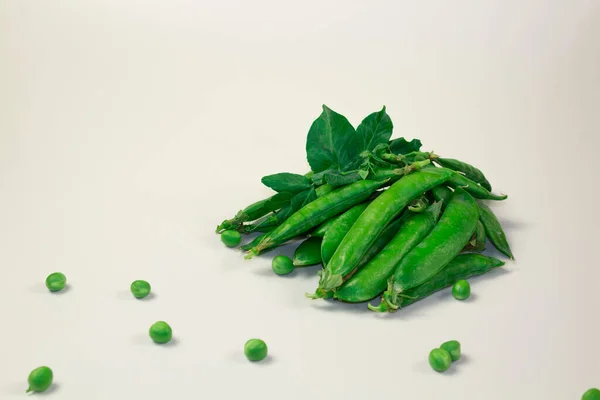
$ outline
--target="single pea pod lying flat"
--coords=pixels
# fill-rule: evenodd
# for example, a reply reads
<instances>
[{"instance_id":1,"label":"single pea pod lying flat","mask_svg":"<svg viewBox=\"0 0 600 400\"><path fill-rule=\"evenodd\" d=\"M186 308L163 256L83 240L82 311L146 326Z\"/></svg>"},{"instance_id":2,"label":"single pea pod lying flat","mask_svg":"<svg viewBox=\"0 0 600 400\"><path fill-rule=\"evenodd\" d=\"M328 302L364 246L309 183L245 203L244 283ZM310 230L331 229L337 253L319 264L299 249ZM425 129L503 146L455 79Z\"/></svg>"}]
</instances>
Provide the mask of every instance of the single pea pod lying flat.
<instances>
[{"instance_id":1,"label":"single pea pod lying flat","mask_svg":"<svg viewBox=\"0 0 600 400\"><path fill-rule=\"evenodd\" d=\"M489 182L484 175L482 171L475 167L469 164L455 159L447 158L438 158L440 157L434 159L434 161L443 167L456 171L461 172L469 179L481 185L482 187L491 192L492 190L491 186Z\"/></svg>"},{"instance_id":2,"label":"single pea pod lying flat","mask_svg":"<svg viewBox=\"0 0 600 400\"><path fill-rule=\"evenodd\" d=\"M493 269L504 265L504 262L493 257L479 254L461 254L456 257L445 267L433 277L424 283L403 293L398 302L399 308L406 307L443 289L453 286L456 281L468 279L472 277L484 274ZM369 303L369 309L379 312L393 311L383 302L378 306L373 306Z\"/></svg>"},{"instance_id":3,"label":"single pea pod lying flat","mask_svg":"<svg viewBox=\"0 0 600 400\"><path fill-rule=\"evenodd\" d=\"M439 221L430 233L411 251L406 255L398 265L381 302L385 301L388 307L394 309L398 307L400 295L404 292L425 282L436 274L452 260L460 252L471 237L476 228L479 217L479 210L476 202L471 195L459 187L454 192Z\"/></svg>"},{"instance_id":4,"label":"single pea pod lying flat","mask_svg":"<svg viewBox=\"0 0 600 400\"><path fill-rule=\"evenodd\" d=\"M450 200L452 196L452 190L445 185L440 185L431 189L431 191L436 202L437 201L443 201L444 205L445 206Z\"/></svg>"},{"instance_id":5,"label":"single pea pod lying flat","mask_svg":"<svg viewBox=\"0 0 600 400\"><path fill-rule=\"evenodd\" d=\"M452 178L448 180L447 184L454 188L461 187L469 193L474 197L478 199L497 200L504 200L509 196L505 195L497 195L490 192L488 190L464 176L457 173Z\"/></svg>"},{"instance_id":6,"label":"single pea pod lying flat","mask_svg":"<svg viewBox=\"0 0 600 400\"><path fill-rule=\"evenodd\" d=\"M322 239L317 237L310 237L302 242L296 249L293 256L293 265L296 267L302 267L314 265L322 263L321 254L321 245Z\"/></svg>"},{"instance_id":7,"label":"single pea pod lying flat","mask_svg":"<svg viewBox=\"0 0 600 400\"><path fill-rule=\"evenodd\" d=\"M278 209L288 204L293 194L284 192L282 193L278 193L268 198L256 202L250 205L243 210L239 211L236 216L231 219L223 221L216 229L216 232L219 233L225 230L234 229L239 229L244 222L253 221L257 220Z\"/></svg>"},{"instance_id":8,"label":"single pea pod lying flat","mask_svg":"<svg viewBox=\"0 0 600 400\"><path fill-rule=\"evenodd\" d=\"M481 252L485 250L486 244L486 234L485 229L480 220L477 224L476 229L468 243L465 246L461 252Z\"/></svg>"},{"instance_id":9,"label":"single pea pod lying flat","mask_svg":"<svg viewBox=\"0 0 600 400\"><path fill-rule=\"evenodd\" d=\"M515 259L513 255L501 225L494 213L487 205L480 201L478 203L480 215L480 220L485 230L487 236L495 247L503 254L511 259Z\"/></svg>"},{"instance_id":10,"label":"single pea pod lying flat","mask_svg":"<svg viewBox=\"0 0 600 400\"><path fill-rule=\"evenodd\" d=\"M252 256L257 255L266 250L284 243L294 237L307 232L316 226L333 217L364 201L382 185L381 181L363 180L333 191L311 202L293 214L279 226L268 234L264 239L249 251L245 258L252 258Z\"/></svg>"},{"instance_id":11,"label":"single pea pod lying flat","mask_svg":"<svg viewBox=\"0 0 600 400\"><path fill-rule=\"evenodd\" d=\"M405 255L413 249L435 226L440 215L442 202L438 202L429 207L423 213L412 213L404 222L392 240L367 264L335 291L334 298L346 302L354 303L368 301L381 294L385 289L389 278L393 275L395 268Z\"/></svg>"},{"instance_id":12,"label":"single pea pod lying flat","mask_svg":"<svg viewBox=\"0 0 600 400\"><path fill-rule=\"evenodd\" d=\"M355 270L363 256L373 244L386 225L396 217L411 201L432 188L448 180L456 172L441 168L430 168L421 170L405 176L396 182L370 203L367 208L353 225L340 244L326 267L320 275L319 286L315 293L316 297L321 293L336 289L343 284L344 278Z\"/></svg>"},{"instance_id":13,"label":"single pea pod lying flat","mask_svg":"<svg viewBox=\"0 0 600 400\"><path fill-rule=\"evenodd\" d=\"M325 234L321 246L321 256L323 265L327 265L328 262L341 242L352 226L367 207L369 203L362 203L353 207L340 216L329 228Z\"/></svg>"}]
</instances>

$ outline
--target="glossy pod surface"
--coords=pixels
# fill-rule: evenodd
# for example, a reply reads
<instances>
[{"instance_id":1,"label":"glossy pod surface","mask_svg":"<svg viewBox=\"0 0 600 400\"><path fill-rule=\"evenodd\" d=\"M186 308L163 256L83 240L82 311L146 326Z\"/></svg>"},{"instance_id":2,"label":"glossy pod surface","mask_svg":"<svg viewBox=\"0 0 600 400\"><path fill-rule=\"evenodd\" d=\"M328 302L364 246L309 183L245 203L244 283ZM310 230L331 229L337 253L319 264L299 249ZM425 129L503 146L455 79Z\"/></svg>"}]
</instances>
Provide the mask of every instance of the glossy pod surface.
<instances>
[{"instance_id":1,"label":"glossy pod surface","mask_svg":"<svg viewBox=\"0 0 600 400\"><path fill-rule=\"evenodd\" d=\"M294 266L299 267L309 266L319 264L321 263L321 247L322 239L317 237L310 237L301 243L296 249L293 256L293 262Z\"/></svg>"},{"instance_id":2,"label":"glossy pod surface","mask_svg":"<svg viewBox=\"0 0 600 400\"><path fill-rule=\"evenodd\" d=\"M491 186L489 182L484 175L482 171L475 167L467 163L463 162L459 160L448 158L438 158L434 161L443 167L447 168L464 173L467 178L479 184L488 191L492 190Z\"/></svg>"},{"instance_id":3,"label":"glossy pod surface","mask_svg":"<svg viewBox=\"0 0 600 400\"><path fill-rule=\"evenodd\" d=\"M468 192L474 197L478 199L497 200L504 200L509 196L505 195L497 195L492 193L483 187L462 175L460 174L455 174L452 178L448 180L448 185L454 188L461 187Z\"/></svg>"},{"instance_id":4,"label":"glossy pod surface","mask_svg":"<svg viewBox=\"0 0 600 400\"><path fill-rule=\"evenodd\" d=\"M444 182L454 175L453 171L441 168L431 168L415 172L404 177L395 183L369 204L367 208L360 216L338 247L321 276L319 284L319 289L327 291L339 287L343 282L343 277L354 271L363 256L373 244L386 225L406 207L408 203L428 190Z\"/></svg>"},{"instance_id":5,"label":"glossy pod surface","mask_svg":"<svg viewBox=\"0 0 600 400\"><path fill-rule=\"evenodd\" d=\"M351 207L365 200L383 184L379 181L363 180L333 191L311 202L293 214L285 221L274 230L267 235L260 243L251 250L251 255L256 255L269 248L274 247L285 242L298 235L306 232L327 220L347 210Z\"/></svg>"},{"instance_id":6,"label":"glossy pod surface","mask_svg":"<svg viewBox=\"0 0 600 400\"><path fill-rule=\"evenodd\" d=\"M495 247L502 253L511 259L515 259L513 255L501 225L494 213L487 205L482 202L478 202L480 215L480 220L485 230L487 236Z\"/></svg>"},{"instance_id":7,"label":"glossy pod surface","mask_svg":"<svg viewBox=\"0 0 600 400\"><path fill-rule=\"evenodd\" d=\"M369 203L363 203L353 207L337 218L333 224L329 228L325 234L321 246L321 257L324 265L326 265L334 253L341 242L352 226L367 207Z\"/></svg>"},{"instance_id":8,"label":"glossy pod surface","mask_svg":"<svg viewBox=\"0 0 600 400\"><path fill-rule=\"evenodd\" d=\"M397 300L397 295L407 290L417 286L425 282L436 274L452 260L462 249L471 237L475 229L479 216L479 211L476 203L472 196L460 188L457 188L436 226L417 246L402 259L395 272L391 288L386 293L391 296L391 304L395 304Z\"/></svg>"},{"instance_id":9,"label":"glossy pod surface","mask_svg":"<svg viewBox=\"0 0 600 400\"><path fill-rule=\"evenodd\" d=\"M504 262L493 257L477 254L463 254L456 257L444 268L436 275L426 282L403 293L406 295L400 298L399 303L399 307L405 307L419 300L427 297L443 289L453 286L455 282L465 279L484 274L495 268L503 266Z\"/></svg>"},{"instance_id":10,"label":"glossy pod surface","mask_svg":"<svg viewBox=\"0 0 600 400\"><path fill-rule=\"evenodd\" d=\"M397 265L403 257L417 245L434 227L438 219L441 209L441 201L431 206L424 212L410 215L400 227L397 233L387 245L367 264L341 286L334 294L334 298L347 302L361 302L368 301L379 295L385 290L388 280L392 276Z\"/></svg>"}]
</instances>

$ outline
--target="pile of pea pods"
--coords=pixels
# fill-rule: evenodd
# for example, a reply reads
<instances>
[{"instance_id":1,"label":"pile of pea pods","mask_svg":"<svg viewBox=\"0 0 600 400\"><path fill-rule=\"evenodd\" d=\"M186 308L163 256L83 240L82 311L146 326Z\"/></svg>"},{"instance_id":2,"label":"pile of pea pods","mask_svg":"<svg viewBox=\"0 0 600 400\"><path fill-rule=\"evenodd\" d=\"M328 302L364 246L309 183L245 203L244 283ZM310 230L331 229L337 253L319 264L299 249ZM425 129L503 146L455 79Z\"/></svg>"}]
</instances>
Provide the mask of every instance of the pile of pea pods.
<instances>
[{"instance_id":1,"label":"pile of pea pods","mask_svg":"<svg viewBox=\"0 0 600 400\"><path fill-rule=\"evenodd\" d=\"M227 247L239 247L243 236L249 237L242 246L247 259L273 250L290 242L299 243L292 258L282 255L274 256L272 263L273 272L281 275L290 273L296 268L319 265L317 289L306 296L313 299L329 299L349 303L367 303L368 308L376 312L393 312L447 287L454 286L453 293L457 299L467 299L468 279L504 265L504 261L482 253L490 243L507 258L514 258L502 226L486 202L506 200L507 196L493 193L491 185L481 170L466 162L424 151L420 140L391 139L393 125L385 108L366 117L356 129L341 115L323 105L323 112L312 124L307 137L306 152L311 171L303 175L284 172L263 177L261 182L277 193L248 206L220 224L216 230Z\"/></svg>"}]
</instances>

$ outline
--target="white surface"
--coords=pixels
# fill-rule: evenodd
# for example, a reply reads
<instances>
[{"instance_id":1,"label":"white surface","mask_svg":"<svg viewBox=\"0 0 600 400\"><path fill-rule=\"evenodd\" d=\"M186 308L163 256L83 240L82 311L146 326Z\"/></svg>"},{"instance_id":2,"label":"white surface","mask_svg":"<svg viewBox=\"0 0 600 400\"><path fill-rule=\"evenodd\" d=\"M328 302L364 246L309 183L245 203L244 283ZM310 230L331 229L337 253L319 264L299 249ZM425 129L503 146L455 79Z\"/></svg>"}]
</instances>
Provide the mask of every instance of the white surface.
<instances>
[{"instance_id":1,"label":"white surface","mask_svg":"<svg viewBox=\"0 0 600 400\"><path fill-rule=\"evenodd\" d=\"M600 273L597 260L598 182L595 161L599 145L600 2L592 1L299 1L65 1L1 0L0 9L0 266L3 272L0 374L0 399L23 399L28 371L42 364L53 367L57 385L47 397L62 399L372 399L578 399L589 387L600 386L598 309ZM484 170L496 189L509 194L509 200L494 208L501 217L518 261L474 283L472 300L454 301L447 292L382 319L358 307L308 301L302 294L316 287L315 269L282 278L271 274L269 256L246 263L238 252L223 248L213 230L216 224L250 202L269 194L258 182L262 175L280 171L306 172L303 148L306 133L323 102L356 123L385 104L395 124L395 136L421 137L426 149L472 162ZM465 358L444 375L434 373L426 363L429 350L450 338L462 341ZM266 339L273 357L267 364L249 364L242 356L243 343L252 336ZM171 323L177 343L166 348L150 344L146 329L159 318ZM43 287L46 274L62 270L71 283L68 292L52 296ZM135 278L150 281L157 296L147 301L134 301L127 288Z\"/></svg>"}]
</instances>

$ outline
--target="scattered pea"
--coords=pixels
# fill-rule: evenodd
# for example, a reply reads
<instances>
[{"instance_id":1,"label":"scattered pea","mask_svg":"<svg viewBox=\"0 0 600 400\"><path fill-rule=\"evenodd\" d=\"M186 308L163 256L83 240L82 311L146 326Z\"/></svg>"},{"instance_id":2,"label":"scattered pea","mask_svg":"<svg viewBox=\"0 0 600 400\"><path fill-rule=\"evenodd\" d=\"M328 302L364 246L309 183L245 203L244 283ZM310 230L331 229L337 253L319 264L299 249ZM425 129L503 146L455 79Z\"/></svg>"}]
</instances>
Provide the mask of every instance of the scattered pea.
<instances>
[{"instance_id":1,"label":"scattered pea","mask_svg":"<svg viewBox=\"0 0 600 400\"><path fill-rule=\"evenodd\" d=\"M452 289L452 293L454 297L458 300L463 300L467 299L470 295L470 284L465 280L458 280L454 285Z\"/></svg>"},{"instance_id":2,"label":"scattered pea","mask_svg":"<svg viewBox=\"0 0 600 400\"><path fill-rule=\"evenodd\" d=\"M266 343L260 339L251 339L246 342L244 349L244 353L248 360L253 361L261 361L267 356L268 350Z\"/></svg>"},{"instance_id":3,"label":"scattered pea","mask_svg":"<svg viewBox=\"0 0 600 400\"><path fill-rule=\"evenodd\" d=\"M146 297L150 294L151 290L151 286L150 285L147 281L143 280L137 280L131 283L130 289L132 293L137 299L141 299Z\"/></svg>"},{"instance_id":4,"label":"scattered pea","mask_svg":"<svg viewBox=\"0 0 600 400\"><path fill-rule=\"evenodd\" d=\"M279 275L285 275L290 273L294 270L294 266L292 260L288 257L284 255L280 255L273 258L272 263L272 268L275 273Z\"/></svg>"},{"instance_id":5,"label":"scattered pea","mask_svg":"<svg viewBox=\"0 0 600 400\"><path fill-rule=\"evenodd\" d=\"M592 388L585 392L582 397L582 400L600 400L600 390L596 388Z\"/></svg>"},{"instance_id":6,"label":"scattered pea","mask_svg":"<svg viewBox=\"0 0 600 400\"><path fill-rule=\"evenodd\" d=\"M33 392L43 392L47 390L52 384L53 380L53 372L49 367L43 366L35 369L29 374L28 381L29 386L26 393Z\"/></svg>"},{"instance_id":7,"label":"scattered pea","mask_svg":"<svg viewBox=\"0 0 600 400\"><path fill-rule=\"evenodd\" d=\"M56 272L51 274L47 277L45 282L46 286L51 292L55 292L60 291L64 289L66 285L66 276L62 273Z\"/></svg>"},{"instance_id":8,"label":"scattered pea","mask_svg":"<svg viewBox=\"0 0 600 400\"><path fill-rule=\"evenodd\" d=\"M450 367L452 360L450 354L445 349L436 348L431 351L429 355L429 364L435 371L442 372L446 371Z\"/></svg>"},{"instance_id":9,"label":"scattered pea","mask_svg":"<svg viewBox=\"0 0 600 400\"><path fill-rule=\"evenodd\" d=\"M169 342L172 338L172 328L166 322L162 321L158 321L150 327L149 334L152 340L157 343L162 344Z\"/></svg>"},{"instance_id":10,"label":"scattered pea","mask_svg":"<svg viewBox=\"0 0 600 400\"><path fill-rule=\"evenodd\" d=\"M241 241L241 236L240 232L232 230L227 230L223 232L222 231L221 238L222 242L228 247L233 248L231 247L235 247L239 245Z\"/></svg>"},{"instance_id":11,"label":"scattered pea","mask_svg":"<svg viewBox=\"0 0 600 400\"><path fill-rule=\"evenodd\" d=\"M444 343L440 346L440 348L447 351L450 355L453 362L459 360L461 356L461 346L459 342L455 340L451 340Z\"/></svg>"}]
</instances>

